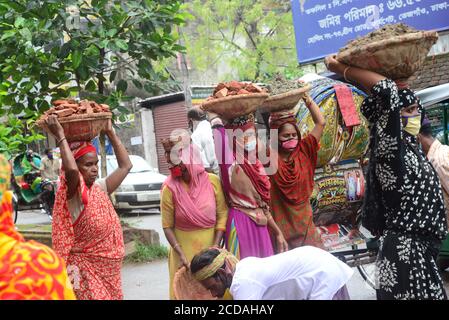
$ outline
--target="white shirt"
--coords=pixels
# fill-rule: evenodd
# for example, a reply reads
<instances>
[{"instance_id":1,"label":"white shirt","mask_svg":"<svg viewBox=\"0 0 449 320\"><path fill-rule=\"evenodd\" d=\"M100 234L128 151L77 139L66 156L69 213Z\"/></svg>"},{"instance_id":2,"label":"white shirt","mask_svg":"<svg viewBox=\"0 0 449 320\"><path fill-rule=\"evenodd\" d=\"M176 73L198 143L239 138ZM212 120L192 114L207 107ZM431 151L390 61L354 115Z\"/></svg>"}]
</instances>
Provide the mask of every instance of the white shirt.
<instances>
[{"instance_id":1,"label":"white shirt","mask_svg":"<svg viewBox=\"0 0 449 320\"><path fill-rule=\"evenodd\" d=\"M353 274L353 270L333 255L321 249L309 246L304 246L276 255L264 258L248 257L237 263L236 268L230 290L234 300L332 300L337 291L345 285Z\"/></svg>"},{"instance_id":2,"label":"white shirt","mask_svg":"<svg viewBox=\"0 0 449 320\"><path fill-rule=\"evenodd\" d=\"M203 164L205 168L209 168L218 174L218 162L215 155L215 148L212 130L209 121L205 120L199 122L197 127L194 131L191 136L192 142L198 147L200 151Z\"/></svg>"}]
</instances>

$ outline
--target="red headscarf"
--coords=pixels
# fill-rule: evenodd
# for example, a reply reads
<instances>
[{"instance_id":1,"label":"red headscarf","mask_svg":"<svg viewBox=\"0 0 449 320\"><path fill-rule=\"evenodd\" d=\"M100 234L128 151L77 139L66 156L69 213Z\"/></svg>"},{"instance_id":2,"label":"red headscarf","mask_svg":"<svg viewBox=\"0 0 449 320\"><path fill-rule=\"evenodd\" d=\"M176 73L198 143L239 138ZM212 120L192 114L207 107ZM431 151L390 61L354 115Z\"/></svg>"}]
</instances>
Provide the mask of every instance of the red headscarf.
<instances>
[{"instance_id":1,"label":"red headscarf","mask_svg":"<svg viewBox=\"0 0 449 320\"><path fill-rule=\"evenodd\" d=\"M73 142L69 144L69 146L74 156L75 160L77 160L88 153L97 153L96 150L95 146L90 142L86 141L80 141L78 142Z\"/></svg>"},{"instance_id":2,"label":"red headscarf","mask_svg":"<svg viewBox=\"0 0 449 320\"><path fill-rule=\"evenodd\" d=\"M256 190L262 199L265 203L270 204L270 190L271 186L269 178L266 174L264 167L257 157L255 164L249 162L247 153L244 152L244 161L242 164L238 163L251 181ZM239 129L245 132L252 129L256 130L254 123L251 121L243 125L226 125L225 128L230 129L234 131ZM241 146L239 141L234 136L233 141L233 149L232 149L235 159L239 159L236 155L237 149L244 150L243 146Z\"/></svg>"}]
</instances>

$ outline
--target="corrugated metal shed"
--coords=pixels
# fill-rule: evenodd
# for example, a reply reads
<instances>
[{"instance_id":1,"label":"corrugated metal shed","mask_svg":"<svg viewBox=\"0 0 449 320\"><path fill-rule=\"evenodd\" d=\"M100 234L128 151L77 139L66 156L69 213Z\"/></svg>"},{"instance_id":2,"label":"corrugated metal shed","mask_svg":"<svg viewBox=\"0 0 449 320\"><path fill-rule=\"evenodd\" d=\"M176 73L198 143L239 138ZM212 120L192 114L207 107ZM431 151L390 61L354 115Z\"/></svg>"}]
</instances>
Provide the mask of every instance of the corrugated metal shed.
<instances>
[{"instance_id":1,"label":"corrugated metal shed","mask_svg":"<svg viewBox=\"0 0 449 320\"><path fill-rule=\"evenodd\" d=\"M178 92L149 98L140 102L141 107L152 108L156 143L156 150L157 154L159 171L163 174L169 175L168 165L166 161L163 147L160 143L161 139L169 137L172 131L176 129L184 129L188 130L187 109L184 98L184 92Z\"/></svg>"}]
</instances>

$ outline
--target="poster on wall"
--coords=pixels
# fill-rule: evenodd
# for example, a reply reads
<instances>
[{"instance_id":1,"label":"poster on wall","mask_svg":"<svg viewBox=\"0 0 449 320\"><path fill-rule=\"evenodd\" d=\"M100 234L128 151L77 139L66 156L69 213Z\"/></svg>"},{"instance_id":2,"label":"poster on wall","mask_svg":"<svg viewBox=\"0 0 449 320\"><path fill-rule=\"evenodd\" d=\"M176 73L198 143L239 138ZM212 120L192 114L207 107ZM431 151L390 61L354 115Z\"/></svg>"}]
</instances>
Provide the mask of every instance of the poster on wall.
<instances>
[{"instance_id":1,"label":"poster on wall","mask_svg":"<svg viewBox=\"0 0 449 320\"><path fill-rule=\"evenodd\" d=\"M449 30L449 0L326 0L291 0L293 19L295 30L297 55L299 63L312 62L323 58L329 54L335 53L349 41L381 27L386 24L404 23L420 30L434 30L438 31Z\"/></svg>"}]
</instances>

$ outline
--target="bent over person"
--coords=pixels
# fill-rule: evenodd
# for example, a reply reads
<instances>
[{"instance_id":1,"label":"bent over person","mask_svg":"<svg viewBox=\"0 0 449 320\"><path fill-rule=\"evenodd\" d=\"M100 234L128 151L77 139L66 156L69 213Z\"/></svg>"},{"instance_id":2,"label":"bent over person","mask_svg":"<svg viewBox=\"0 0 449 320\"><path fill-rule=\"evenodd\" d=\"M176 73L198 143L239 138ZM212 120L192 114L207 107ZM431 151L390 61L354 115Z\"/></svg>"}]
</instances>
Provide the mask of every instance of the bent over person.
<instances>
[{"instance_id":1,"label":"bent over person","mask_svg":"<svg viewBox=\"0 0 449 320\"><path fill-rule=\"evenodd\" d=\"M52 230L53 244L56 252L63 257L70 269L77 298L83 300L108 300L123 299L121 284L121 268L124 255L124 249L123 234L119 218L108 196L121 184L131 169L132 165L127 152L114 132L110 120L105 131L112 144L117 158L118 168L104 179L96 180L98 175L98 158L95 147L90 142L74 142L69 144L65 137L63 129L55 116L50 116L47 122L49 130L56 138L60 147L63 167L60 186L57 192L54 206Z\"/></svg>"},{"instance_id":2,"label":"bent over person","mask_svg":"<svg viewBox=\"0 0 449 320\"><path fill-rule=\"evenodd\" d=\"M214 297L223 297L229 290L234 300L349 300L346 284L354 273L351 268L328 252L312 246L303 246L286 252L263 258L251 257L240 260L224 249L212 248L203 251L194 257L191 263L191 271L196 280L200 281L205 288L209 290Z\"/></svg>"}]
</instances>

